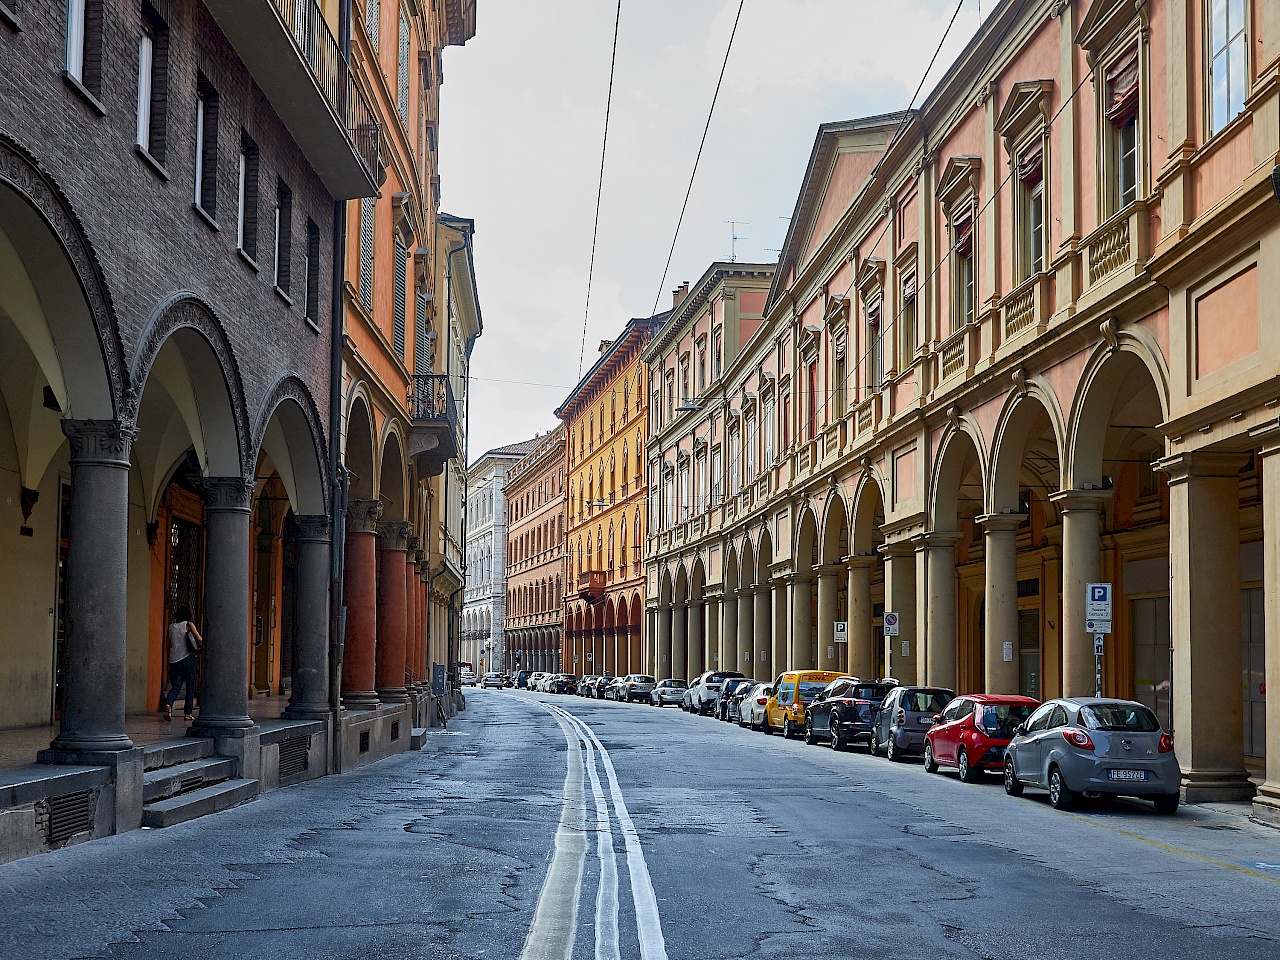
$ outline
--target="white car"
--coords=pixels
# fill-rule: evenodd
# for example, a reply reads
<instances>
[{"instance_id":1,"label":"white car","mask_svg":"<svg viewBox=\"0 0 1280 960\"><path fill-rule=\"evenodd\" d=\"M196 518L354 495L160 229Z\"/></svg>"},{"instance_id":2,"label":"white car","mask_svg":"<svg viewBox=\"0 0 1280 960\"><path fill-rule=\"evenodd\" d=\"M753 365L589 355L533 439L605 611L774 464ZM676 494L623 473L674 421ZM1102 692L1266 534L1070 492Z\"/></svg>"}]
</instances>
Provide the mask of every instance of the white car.
<instances>
[{"instance_id":1,"label":"white car","mask_svg":"<svg viewBox=\"0 0 1280 960\"><path fill-rule=\"evenodd\" d=\"M503 678L500 672L488 672L484 677L482 683L482 688L492 688L501 689L503 686Z\"/></svg>"},{"instance_id":2,"label":"white car","mask_svg":"<svg viewBox=\"0 0 1280 960\"><path fill-rule=\"evenodd\" d=\"M541 690L541 684L543 680L547 675L542 672L533 672L528 679L528 687L530 690L539 691Z\"/></svg>"},{"instance_id":3,"label":"white car","mask_svg":"<svg viewBox=\"0 0 1280 960\"><path fill-rule=\"evenodd\" d=\"M721 686L724 680L742 678L744 674L734 671L708 671L698 677L690 687L687 697L687 709L700 715L715 715L718 709Z\"/></svg>"},{"instance_id":4,"label":"white car","mask_svg":"<svg viewBox=\"0 0 1280 960\"><path fill-rule=\"evenodd\" d=\"M772 693L772 687L770 683L761 682L755 684L742 699L739 704L739 711L738 722L740 726L747 726L754 730L765 730L766 715L765 711L768 700Z\"/></svg>"},{"instance_id":5,"label":"white car","mask_svg":"<svg viewBox=\"0 0 1280 960\"><path fill-rule=\"evenodd\" d=\"M475 673L469 669L465 669L461 671L460 677L460 681L463 686L475 686L477 683L477 678Z\"/></svg>"}]
</instances>

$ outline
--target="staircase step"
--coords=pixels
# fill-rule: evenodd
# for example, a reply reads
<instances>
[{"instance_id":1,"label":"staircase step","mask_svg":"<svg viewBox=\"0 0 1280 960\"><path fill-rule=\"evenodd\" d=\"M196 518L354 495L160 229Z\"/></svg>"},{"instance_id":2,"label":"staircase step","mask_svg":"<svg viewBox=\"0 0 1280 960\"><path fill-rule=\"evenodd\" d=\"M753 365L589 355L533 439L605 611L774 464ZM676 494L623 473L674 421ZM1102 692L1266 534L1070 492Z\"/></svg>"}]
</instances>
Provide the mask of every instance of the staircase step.
<instances>
[{"instance_id":1,"label":"staircase step","mask_svg":"<svg viewBox=\"0 0 1280 960\"><path fill-rule=\"evenodd\" d=\"M410 749L415 751L421 749L425 741L428 732L428 728L418 728L416 727L411 729Z\"/></svg>"},{"instance_id":2,"label":"staircase step","mask_svg":"<svg viewBox=\"0 0 1280 960\"><path fill-rule=\"evenodd\" d=\"M228 758L206 758L144 772L143 781L143 802L149 803L233 778L235 771L235 762Z\"/></svg>"},{"instance_id":3,"label":"staircase step","mask_svg":"<svg viewBox=\"0 0 1280 960\"><path fill-rule=\"evenodd\" d=\"M173 766L213 756L215 742L210 738L197 738L191 737L147 745L143 746L144 762L144 770L150 771Z\"/></svg>"},{"instance_id":4,"label":"staircase step","mask_svg":"<svg viewBox=\"0 0 1280 960\"><path fill-rule=\"evenodd\" d=\"M226 810L257 797L260 791L259 781L250 779L234 779L144 805L142 819L142 827L162 828L191 820L209 814Z\"/></svg>"}]
</instances>

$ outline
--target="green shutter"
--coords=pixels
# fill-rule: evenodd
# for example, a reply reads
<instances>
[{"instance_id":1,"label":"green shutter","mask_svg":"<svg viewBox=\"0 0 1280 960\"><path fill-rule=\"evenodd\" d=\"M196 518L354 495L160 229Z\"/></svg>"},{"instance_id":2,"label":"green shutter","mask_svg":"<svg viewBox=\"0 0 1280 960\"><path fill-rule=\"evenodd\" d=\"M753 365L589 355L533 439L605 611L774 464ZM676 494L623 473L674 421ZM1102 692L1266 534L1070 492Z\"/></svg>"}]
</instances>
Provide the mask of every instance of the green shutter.
<instances>
[{"instance_id":1,"label":"green shutter","mask_svg":"<svg viewBox=\"0 0 1280 960\"><path fill-rule=\"evenodd\" d=\"M361 202L359 251L360 249L359 287L361 299L368 311L373 312L375 211L376 203L375 198L363 198Z\"/></svg>"},{"instance_id":2,"label":"green shutter","mask_svg":"<svg viewBox=\"0 0 1280 960\"><path fill-rule=\"evenodd\" d=\"M394 302L394 346L397 356L403 361L406 355L407 276L408 250L398 237L395 244L395 279Z\"/></svg>"}]
</instances>

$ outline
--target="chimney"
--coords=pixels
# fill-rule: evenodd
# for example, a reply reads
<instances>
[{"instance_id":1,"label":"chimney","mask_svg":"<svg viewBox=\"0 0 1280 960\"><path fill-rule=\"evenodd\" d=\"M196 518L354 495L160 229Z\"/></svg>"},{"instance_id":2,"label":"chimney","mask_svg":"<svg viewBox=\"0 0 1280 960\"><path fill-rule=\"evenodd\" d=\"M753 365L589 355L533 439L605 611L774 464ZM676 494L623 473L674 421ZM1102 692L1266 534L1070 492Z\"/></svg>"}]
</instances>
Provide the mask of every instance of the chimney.
<instances>
[{"instance_id":1,"label":"chimney","mask_svg":"<svg viewBox=\"0 0 1280 960\"><path fill-rule=\"evenodd\" d=\"M680 286L673 291L673 309L678 308L682 302L687 296L689 292L689 281L684 281Z\"/></svg>"},{"instance_id":2,"label":"chimney","mask_svg":"<svg viewBox=\"0 0 1280 960\"><path fill-rule=\"evenodd\" d=\"M598 353L602 354L608 350L611 345L613 341L609 340L600 340L598 348Z\"/></svg>"}]
</instances>

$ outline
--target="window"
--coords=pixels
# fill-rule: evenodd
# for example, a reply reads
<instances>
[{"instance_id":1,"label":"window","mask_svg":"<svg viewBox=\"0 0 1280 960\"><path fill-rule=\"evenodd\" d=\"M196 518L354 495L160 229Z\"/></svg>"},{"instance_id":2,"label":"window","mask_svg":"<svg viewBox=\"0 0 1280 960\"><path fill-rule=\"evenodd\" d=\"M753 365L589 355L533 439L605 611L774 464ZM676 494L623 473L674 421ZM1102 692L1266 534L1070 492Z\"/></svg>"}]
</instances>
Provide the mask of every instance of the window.
<instances>
[{"instance_id":1,"label":"window","mask_svg":"<svg viewBox=\"0 0 1280 960\"><path fill-rule=\"evenodd\" d=\"M817 408L818 374L816 359L808 365L807 373L808 377L806 406L807 410L807 439L811 440L816 436L818 412Z\"/></svg>"},{"instance_id":2,"label":"window","mask_svg":"<svg viewBox=\"0 0 1280 960\"><path fill-rule=\"evenodd\" d=\"M1139 108L1140 102L1140 68L1138 48L1136 44L1113 61L1105 70L1105 128L1108 202L1112 205L1108 213L1115 213L1137 200L1139 188L1140 158Z\"/></svg>"},{"instance_id":3,"label":"window","mask_svg":"<svg viewBox=\"0 0 1280 960\"><path fill-rule=\"evenodd\" d=\"M866 303L866 327L868 388L873 390L878 388L884 378L883 349L882 345L883 339L881 333L883 305L883 292L877 289Z\"/></svg>"},{"instance_id":4,"label":"window","mask_svg":"<svg viewBox=\"0 0 1280 960\"><path fill-rule=\"evenodd\" d=\"M1017 183L1015 188L1016 220L1018 237L1017 264L1019 283L1045 270L1045 202L1043 168L1043 140L1038 138L1017 154L1014 171Z\"/></svg>"},{"instance_id":5,"label":"window","mask_svg":"<svg viewBox=\"0 0 1280 960\"><path fill-rule=\"evenodd\" d=\"M257 259L257 228L259 153L256 143L242 130L238 172L237 228L237 247L252 259Z\"/></svg>"},{"instance_id":6,"label":"window","mask_svg":"<svg viewBox=\"0 0 1280 960\"><path fill-rule=\"evenodd\" d=\"M700 396L705 392L706 382L706 352L705 347L700 347L698 351L697 382L697 387Z\"/></svg>"},{"instance_id":7,"label":"window","mask_svg":"<svg viewBox=\"0 0 1280 960\"><path fill-rule=\"evenodd\" d=\"M833 391L832 395L833 409L833 415L838 418L846 411L846 393L845 389L846 373L847 333L846 329L841 329L833 339Z\"/></svg>"},{"instance_id":8,"label":"window","mask_svg":"<svg viewBox=\"0 0 1280 960\"><path fill-rule=\"evenodd\" d=\"M701 508L705 510L710 504L708 496L709 488L708 461L705 450L698 454L696 463L697 467L696 480L697 490L695 495L699 497Z\"/></svg>"},{"instance_id":9,"label":"window","mask_svg":"<svg viewBox=\"0 0 1280 960\"><path fill-rule=\"evenodd\" d=\"M403 123L408 126L410 79L409 71L410 63L410 28L408 19L402 7L399 17L397 63L397 97L399 114Z\"/></svg>"},{"instance_id":10,"label":"window","mask_svg":"<svg viewBox=\"0 0 1280 960\"><path fill-rule=\"evenodd\" d=\"M292 197L291 191L282 180L278 180L275 213L274 282L276 288L287 295L290 288Z\"/></svg>"},{"instance_id":11,"label":"window","mask_svg":"<svg viewBox=\"0 0 1280 960\"><path fill-rule=\"evenodd\" d=\"M194 204L211 218L216 217L218 93L203 75L198 75L197 88L195 145Z\"/></svg>"},{"instance_id":12,"label":"window","mask_svg":"<svg viewBox=\"0 0 1280 960\"><path fill-rule=\"evenodd\" d=\"M1209 115L1211 135L1218 132L1243 111L1248 84L1247 66L1248 48L1246 33L1246 0L1208 0L1209 34Z\"/></svg>"},{"instance_id":13,"label":"window","mask_svg":"<svg viewBox=\"0 0 1280 960\"><path fill-rule=\"evenodd\" d=\"M380 0L365 0L365 26L373 51L378 54L380 48Z\"/></svg>"},{"instance_id":14,"label":"window","mask_svg":"<svg viewBox=\"0 0 1280 960\"><path fill-rule=\"evenodd\" d=\"M307 243L304 264L305 289L304 294L303 313L306 318L314 323L318 322L320 307L319 303L320 289L320 229L308 216L307 221Z\"/></svg>"},{"instance_id":15,"label":"window","mask_svg":"<svg viewBox=\"0 0 1280 960\"><path fill-rule=\"evenodd\" d=\"M102 0L66 0L66 37L65 64L66 74L92 93L99 93L101 88Z\"/></svg>"},{"instance_id":16,"label":"window","mask_svg":"<svg viewBox=\"0 0 1280 960\"><path fill-rule=\"evenodd\" d=\"M756 464L756 453L757 439L756 422L753 414L746 418L744 430L746 439L745 450L745 482L749 484L755 480L757 475Z\"/></svg>"},{"instance_id":17,"label":"window","mask_svg":"<svg viewBox=\"0 0 1280 960\"><path fill-rule=\"evenodd\" d=\"M916 352L918 342L917 325L917 283L916 274L913 270L906 274L901 283L901 297L900 332L901 350L900 369L904 369L912 363Z\"/></svg>"},{"instance_id":18,"label":"window","mask_svg":"<svg viewBox=\"0 0 1280 960\"><path fill-rule=\"evenodd\" d=\"M408 261L408 249L398 236L395 241L395 267L393 301L394 309L394 321L393 344L397 356L404 362L406 355Z\"/></svg>"},{"instance_id":19,"label":"window","mask_svg":"<svg viewBox=\"0 0 1280 960\"><path fill-rule=\"evenodd\" d=\"M142 34L139 42L136 144L158 163L164 163L166 144L168 32L164 22L145 3L142 10Z\"/></svg>"},{"instance_id":20,"label":"window","mask_svg":"<svg viewBox=\"0 0 1280 960\"><path fill-rule=\"evenodd\" d=\"M374 255L376 202L375 198L363 198L361 202L360 215L359 254L359 288L361 300L368 311L373 311Z\"/></svg>"},{"instance_id":21,"label":"window","mask_svg":"<svg viewBox=\"0 0 1280 960\"><path fill-rule=\"evenodd\" d=\"M775 403L772 396L765 401L763 409L764 451L764 462L763 466L767 469L773 466L776 458L775 441Z\"/></svg>"},{"instance_id":22,"label":"window","mask_svg":"<svg viewBox=\"0 0 1280 960\"><path fill-rule=\"evenodd\" d=\"M690 376L689 361L687 356L681 358L680 363L680 396L681 404L687 404L690 399Z\"/></svg>"},{"instance_id":23,"label":"window","mask_svg":"<svg viewBox=\"0 0 1280 960\"><path fill-rule=\"evenodd\" d=\"M679 469L679 497L680 515L682 519L688 519L690 515L690 470L687 460L681 462Z\"/></svg>"},{"instance_id":24,"label":"window","mask_svg":"<svg viewBox=\"0 0 1280 960\"><path fill-rule=\"evenodd\" d=\"M430 353L429 322L427 307L427 293L425 287L420 285L417 289L415 294L414 329L415 340L414 361L414 373L424 374L430 372L432 360Z\"/></svg>"},{"instance_id":25,"label":"window","mask_svg":"<svg viewBox=\"0 0 1280 960\"><path fill-rule=\"evenodd\" d=\"M712 379L718 379L721 375L722 371L723 349L723 341L722 330L718 328L713 333L712 364Z\"/></svg>"},{"instance_id":26,"label":"window","mask_svg":"<svg viewBox=\"0 0 1280 960\"><path fill-rule=\"evenodd\" d=\"M953 333L975 320L975 285L976 281L974 258L973 219L971 214L953 225L952 272L953 283L952 300Z\"/></svg>"},{"instance_id":27,"label":"window","mask_svg":"<svg viewBox=\"0 0 1280 960\"><path fill-rule=\"evenodd\" d=\"M728 436L729 445L726 468L728 472L727 483L727 491L730 496L737 494L740 488L742 460L741 433L736 427L731 429Z\"/></svg>"}]
</instances>

